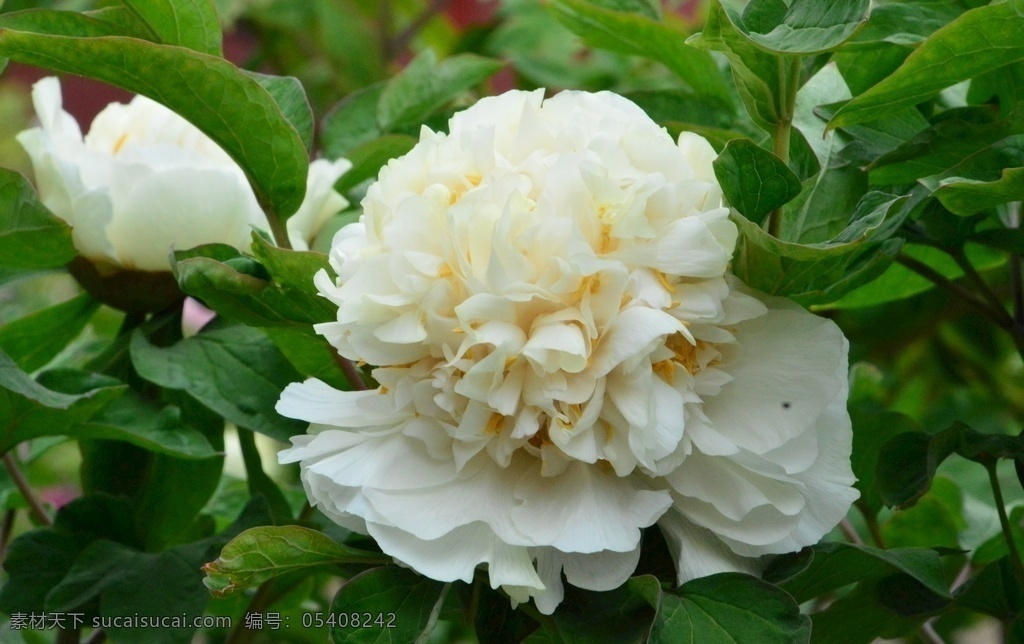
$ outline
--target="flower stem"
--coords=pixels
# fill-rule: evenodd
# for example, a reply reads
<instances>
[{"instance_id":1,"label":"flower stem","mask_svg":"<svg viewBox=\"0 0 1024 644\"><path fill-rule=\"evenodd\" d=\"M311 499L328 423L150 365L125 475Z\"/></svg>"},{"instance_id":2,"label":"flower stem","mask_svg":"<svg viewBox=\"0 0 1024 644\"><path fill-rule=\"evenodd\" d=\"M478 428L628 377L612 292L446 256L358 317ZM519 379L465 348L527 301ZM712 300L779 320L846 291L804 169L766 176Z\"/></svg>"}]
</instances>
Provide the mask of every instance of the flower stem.
<instances>
[{"instance_id":1,"label":"flower stem","mask_svg":"<svg viewBox=\"0 0 1024 644\"><path fill-rule=\"evenodd\" d=\"M0 565L5 559L7 550L17 513L15 509L8 509L5 513L3 521L0 527Z\"/></svg>"},{"instance_id":2,"label":"flower stem","mask_svg":"<svg viewBox=\"0 0 1024 644\"><path fill-rule=\"evenodd\" d=\"M1006 510L996 468L997 462L994 458L984 463L987 470L1002 531L1009 552L1015 575L1019 584L1024 584L1024 565L1014 540Z\"/></svg>"},{"instance_id":3,"label":"flower stem","mask_svg":"<svg viewBox=\"0 0 1024 644\"><path fill-rule=\"evenodd\" d=\"M801 62L800 57L794 57L788 62L780 58L777 62L779 87L783 95L779 97L778 116L773 135L773 152L782 162L788 165L790 156L790 142L796 97L799 87L800 68ZM767 232L774 237L778 237L781 229L782 210L780 206L769 214L767 224Z\"/></svg>"},{"instance_id":4,"label":"flower stem","mask_svg":"<svg viewBox=\"0 0 1024 644\"><path fill-rule=\"evenodd\" d=\"M1020 253L1012 253L1010 257L1011 285L1014 303L1013 319L1018 333L1024 334L1024 262ZM1021 224L1021 202L1014 202L1009 205L1009 214L1008 229L1019 229Z\"/></svg>"},{"instance_id":5,"label":"flower stem","mask_svg":"<svg viewBox=\"0 0 1024 644\"><path fill-rule=\"evenodd\" d=\"M393 58L404 50L412 40L427 24L428 22L448 4L448 0L432 0L409 24L392 39L388 42L387 49L388 59Z\"/></svg>"},{"instance_id":6,"label":"flower stem","mask_svg":"<svg viewBox=\"0 0 1024 644\"><path fill-rule=\"evenodd\" d=\"M844 517L839 524L840 529L849 542L855 545L862 545L865 543L853 526L849 519Z\"/></svg>"},{"instance_id":7,"label":"flower stem","mask_svg":"<svg viewBox=\"0 0 1024 644\"><path fill-rule=\"evenodd\" d=\"M334 347L331 347L332 355L336 363L345 375L349 383L352 390L368 390L369 388L364 380L361 372L351 361L341 356Z\"/></svg>"},{"instance_id":8,"label":"flower stem","mask_svg":"<svg viewBox=\"0 0 1024 644\"><path fill-rule=\"evenodd\" d=\"M980 299L971 291L951 281L927 265L901 252L896 258L897 262L959 298L976 309L1002 329L1012 332L1012 325L1008 314L1002 309L995 309L988 303Z\"/></svg>"},{"instance_id":9,"label":"flower stem","mask_svg":"<svg viewBox=\"0 0 1024 644\"><path fill-rule=\"evenodd\" d=\"M887 547L878 522L877 517L861 499L854 503L857 508L861 513L864 518L873 542L877 547L885 549Z\"/></svg>"},{"instance_id":10,"label":"flower stem","mask_svg":"<svg viewBox=\"0 0 1024 644\"><path fill-rule=\"evenodd\" d=\"M13 482L28 504L28 509L29 513L37 523L46 526L52 525L53 521L44 508L43 504L37 496L15 460L9 452L2 457L3 463Z\"/></svg>"}]
</instances>

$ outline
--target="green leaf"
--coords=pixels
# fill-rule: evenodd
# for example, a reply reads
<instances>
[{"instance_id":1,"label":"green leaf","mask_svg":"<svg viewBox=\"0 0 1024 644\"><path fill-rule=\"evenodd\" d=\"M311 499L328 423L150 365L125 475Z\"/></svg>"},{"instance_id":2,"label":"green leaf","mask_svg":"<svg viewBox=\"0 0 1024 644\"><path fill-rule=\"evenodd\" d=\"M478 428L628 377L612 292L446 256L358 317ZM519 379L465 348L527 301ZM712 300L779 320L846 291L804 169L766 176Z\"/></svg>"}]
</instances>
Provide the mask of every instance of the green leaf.
<instances>
[{"instance_id":1,"label":"green leaf","mask_svg":"<svg viewBox=\"0 0 1024 644\"><path fill-rule=\"evenodd\" d=\"M959 534L968 527L963 515L963 496L961 490L953 480L940 475L934 478L930 489L914 506L896 513L882 525L882 532L886 545L891 548L908 547L919 545L956 549L960 547Z\"/></svg>"},{"instance_id":2,"label":"green leaf","mask_svg":"<svg viewBox=\"0 0 1024 644\"><path fill-rule=\"evenodd\" d=\"M280 248L254 233L252 245L253 254L264 266L284 300L291 301L307 311L307 318L315 322L334 321L338 307L322 296L313 282L315 275L323 270L333 274L326 254L310 251L298 251Z\"/></svg>"},{"instance_id":3,"label":"green leaf","mask_svg":"<svg viewBox=\"0 0 1024 644\"><path fill-rule=\"evenodd\" d=\"M376 109L376 119L382 132L389 132L400 127L419 124L428 116L466 91L481 83L503 67L502 62L470 54L460 54L438 62L433 50L427 49L410 62L402 71L388 82L381 93Z\"/></svg>"},{"instance_id":4,"label":"green leaf","mask_svg":"<svg viewBox=\"0 0 1024 644\"><path fill-rule=\"evenodd\" d=\"M977 232L971 235L970 241L992 248L999 249L1011 253L1021 254L1024 255L1024 229L1017 228L1013 229L989 229Z\"/></svg>"},{"instance_id":5,"label":"green leaf","mask_svg":"<svg viewBox=\"0 0 1024 644\"><path fill-rule=\"evenodd\" d=\"M945 177L958 177L986 181L998 180L1003 168L1024 166L1024 128L1021 124L1024 110L1016 112L1009 120L990 121L991 114L986 107L980 111L954 111L930 128L918 134L908 141L877 159L871 166L871 180L877 184L905 184L934 174L933 183Z\"/></svg>"},{"instance_id":6,"label":"green leaf","mask_svg":"<svg viewBox=\"0 0 1024 644\"><path fill-rule=\"evenodd\" d=\"M312 150L314 129L312 110L308 101L305 90L299 79L289 76L276 76L243 70L246 75L255 80L268 92L277 104L282 114L293 128L299 135L307 152Z\"/></svg>"},{"instance_id":7,"label":"green leaf","mask_svg":"<svg viewBox=\"0 0 1024 644\"><path fill-rule=\"evenodd\" d=\"M560 22L592 46L622 53L643 56L664 64L682 80L686 89L698 96L718 98L727 105L731 103L727 87L711 56L685 44L685 34L648 16L605 8L586 0L552 0L547 6Z\"/></svg>"},{"instance_id":8,"label":"green leaf","mask_svg":"<svg viewBox=\"0 0 1024 644\"><path fill-rule=\"evenodd\" d=\"M353 626L349 623L333 626L329 635L333 644L355 644L378 642L383 637L387 637L388 641L420 644L426 641L436 622L450 585L424 578L409 570L392 566L370 569L353 577L335 595L329 611L336 615L340 614L369 613L373 616L383 613L386 624L394 624L393 628L375 628Z\"/></svg>"},{"instance_id":9,"label":"green leaf","mask_svg":"<svg viewBox=\"0 0 1024 644\"><path fill-rule=\"evenodd\" d=\"M954 453L983 464L992 463L995 459L1024 457L1024 437L980 433L959 421L944 430L932 435L922 432L913 432L900 434L889 440L881 450L878 463L878 479L879 489L887 506L901 508L910 507L929 490L936 470L943 461Z\"/></svg>"},{"instance_id":10,"label":"green leaf","mask_svg":"<svg viewBox=\"0 0 1024 644\"><path fill-rule=\"evenodd\" d=\"M322 336L310 334L304 330L277 327L264 329L264 331L295 369L306 378L317 378L340 390L351 390L350 386L334 357L334 349Z\"/></svg>"},{"instance_id":11,"label":"green leaf","mask_svg":"<svg viewBox=\"0 0 1024 644\"><path fill-rule=\"evenodd\" d=\"M49 529L36 529L21 534L11 542L2 565L8 576L0 590L0 611L8 614L19 613L42 613L45 609L45 599L48 592L63 579L73 564L78 553L84 546L83 539L74 535Z\"/></svg>"},{"instance_id":12,"label":"green leaf","mask_svg":"<svg viewBox=\"0 0 1024 644\"><path fill-rule=\"evenodd\" d=\"M480 583L478 587L474 586L472 592L477 594L477 609L473 619L474 628L478 641L482 644L500 644L504 642L522 642L540 627L538 623L526 615L524 611L513 608L507 595L490 588L488 584Z\"/></svg>"},{"instance_id":13,"label":"green leaf","mask_svg":"<svg viewBox=\"0 0 1024 644\"><path fill-rule=\"evenodd\" d=\"M327 299L319 297L313 283L313 277L320 269L328 267L326 254L308 251L290 251L272 246L261 237L254 235L253 249L265 264L244 256L235 249L221 245L206 245L175 254L174 273L182 291L202 300L206 305L219 313L253 326L268 327L294 327L312 333L311 325L335 319L336 309Z\"/></svg>"},{"instance_id":14,"label":"green leaf","mask_svg":"<svg viewBox=\"0 0 1024 644\"><path fill-rule=\"evenodd\" d=\"M293 517L293 513L281 489L274 480L267 475L263 468L262 457L256 444L255 434L243 428L238 428L236 433L246 474L247 486L252 497L263 496L271 512L274 524L278 525L291 524Z\"/></svg>"},{"instance_id":15,"label":"green leaf","mask_svg":"<svg viewBox=\"0 0 1024 644\"><path fill-rule=\"evenodd\" d=\"M904 299L935 288L934 283L905 267L894 263L887 268L877 279L849 293L837 301L829 304L829 308L864 308ZM948 279L957 279L963 276L963 271L949 255L936 248L912 244L906 244L901 252L928 265ZM983 270L1005 262L1005 256L1001 253L981 247L968 244L966 248L967 257L978 270ZM975 237L983 236L977 241L984 243L991 238L978 233Z\"/></svg>"},{"instance_id":16,"label":"green leaf","mask_svg":"<svg viewBox=\"0 0 1024 644\"><path fill-rule=\"evenodd\" d=\"M86 293L67 301L36 312L0 327L0 348L26 372L33 372L49 363L69 342L78 336L100 304Z\"/></svg>"},{"instance_id":17,"label":"green leaf","mask_svg":"<svg viewBox=\"0 0 1024 644\"><path fill-rule=\"evenodd\" d=\"M103 378L90 381L75 378L70 389L78 389L72 393L66 393L48 388L33 380L25 373L4 353L0 350L0 431L0 454L5 453L21 442L36 437L68 434L80 423L90 418L100 409L125 392L126 388L110 378Z\"/></svg>"},{"instance_id":18,"label":"green leaf","mask_svg":"<svg viewBox=\"0 0 1024 644\"><path fill-rule=\"evenodd\" d=\"M337 543L319 531L294 525L288 526L267 526L252 528L238 535L225 546L216 560L201 567L207 575L203 582L215 597L223 597L248 588L253 588L276 576L297 570L346 563L381 563L382 555L359 551Z\"/></svg>"},{"instance_id":19,"label":"green leaf","mask_svg":"<svg viewBox=\"0 0 1024 644\"><path fill-rule=\"evenodd\" d=\"M982 73L1024 59L1024 41L1019 37L1024 28L1024 3L1020 0L1009 0L968 11L951 23L929 36L892 75L843 106L830 121L830 128L879 119L928 99L943 89Z\"/></svg>"},{"instance_id":20,"label":"green leaf","mask_svg":"<svg viewBox=\"0 0 1024 644\"><path fill-rule=\"evenodd\" d=\"M301 378L263 333L254 328L219 324L215 321L198 334L166 348L160 348L150 343L139 329L133 334L130 346L132 364L142 377L163 387L185 391L232 423L263 433L282 441L304 431L304 424L278 415L273 408L284 386Z\"/></svg>"},{"instance_id":21,"label":"green leaf","mask_svg":"<svg viewBox=\"0 0 1024 644\"><path fill-rule=\"evenodd\" d=\"M1020 614L1024 606L1024 598L1014 573L1012 561L1005 553L1005 543L1003 534L995 536L1003 545L1003 557L984 566L980 572L967 582L958 594L956 602L957 607L964 608L1004 620Z\"/></svg>"},{"instance_id":22,"label":"green leaf","mask_svg":"<svg viewBox=\"0 0 1024 644\"><path fill-rule=\"evenodd\" d=\"M853 35L856 30L868 20L870 0L854 0L838 3L830 3L817 0L795 0L785 3L778 0L753 0L746 5L740 0L719 0L733 26L752 42L767 51L791 55L803 55L819 53L836 48Z\"/></svg>"},{"instance_id":23,"label":"green leaf","mask_svg":"<svg viewBox=\"0 0 1024 644\"><path fill-rule=\"evenodd\" d=\"M988 182L966 179L959 177L951 177L940 180L934 194L947 210L962 216L970 216L995 206L1010 202L1024 200L1024 167L1004 168L1000 179Z\"/></svg>"},{"instance_id":24,"label":"green leaf","mask_svg":"<svg viewBox=\"0 0 1024 644\"><path fill-rule=\"evenodd\" d=\"M7 29L63 35L82 38L126 35L141 36L142 34L131 32L130 24L137 22L125 7L113 7L98 11L80 13L76 12L42 9L34 9L0 14L0 30ZM124 20L127 16L131 21Z\"/></svg>"},{"instance_id":25,"label":"green leaf","mask_svg":"<svg viewBox=\"0 0 1024 644\"><path fill-rule=\"evenodd\" d=\"M35 192L25 178L17 172L0 168L0 265L24 269L56 268L68 263L76 254L72 241L71 228L39 202Z\"/></svg>"},{"instance_id":26,"label":"green leaf","mask_svg":"<svg viewBox=\"0 0 1024 644\"><path fill-rule=\"evenodd\" d=\"M834 164L833 158L842 146L842 142L835 132L826 132L826 121L815 113L815 109L821 105L850 98L850 91L837 66L833 63L829 63L816 73L798 90L794 106L793 126L803 134L814 153L821 169L825 170Z\"/></svg>"},{"instance_id":27,"label":"green leaf","mask_svg":"<svg viewBox=\"0 0 1024 644\"><path fill-rule=\"evenodd\" d=\"M202 433L184 424L179 409L171 405L161 408L133 395L125 395L115 400L99 412L74 428L74 435L79 438L118 440L127 442L152 452L184 459L207 459L218 455Z\"/></svg>"},{"instance_id":28,"label":"green leaf","mask_svg":"<svg viewBox=\"0 0 1024 644\"><path fill-rule=\"evenodd\" d=\"M654 625L661 594L660 582L652 574L630 578L628 583L616 589L605 592L589 591L566 585L564 600L552 617L553 622L544 625L547 632L554 628L551 639L566 644L582 644L598 641L621 642L638 642L647 641Z\"/></svg>"},{"instance_id":29,"label":"green leaf","mask_svg":"<svg viewBox=\"0 0 1024 644\"><path fill-rule=\"evenodd\" d=\"M361 144L348 151L346 157L354 166L343 175L335 185L335 189L343 193L350 190L368 179L376 178L381 168L390 160L404 155L411 150L417 142L416 138L405 135L386 135Z\"/></svg>"},{"instance_id":30,"label":"green leaf","mask_svg":"<svg viewBox=\"0 0 1024 644\"><path fill-rule=\"evenodd\" d=\"M210 0L122 0L125 6L141 19L154 34L159 41L165 44L186 47L207 54L218 56L222 55L220 26L215 7Z\"/></svg>"},{"instance_id":31,"label":"green leaf","mask_svg":"<svg viewBox=\"0 0 1024 644\"><path fill-rule=\"evenodd\" d=\"M798 557L796 553L780 557L769 566L764 575L765 580L776 584L791 595L796 602L802 603L852 584L866 580L880 578L896 573L908 576L939 597L951 598L948 586L943 576L939 551L927 548L893 548L886 550L870 546L833 542L824 542L808 548ZM807 558L806 551L813 555L809 563L795 569L790 564L794 558Z\"/></svg>"},{"instance_id":32,"label":"green leaf","mask_svg":"<svg viewBox=\"0 0 1024 644\"><path fill-rule=\"evenodd\" d=\"M867 414L854 407L850 411L854 427L851 463L856 479L855 488L862 493L858 503L862 503L872 511L876 512L882 507L882 498L878 488L877 466L879 453L884 445L892 438L901 433L922 431L921 426L908 416L894 412L887 412Z\"/></svg>"},{"instance_id":33,"label":"green leaf","mask_svg":"<svg viewBox=\"0 0 1024 644\"><path fill-rule=\"evenodd\" d=\"M801 191L800 181L781 159L748 139L738 139L728 143L713 163L715 174L719 181L729 205L754 223L761 224L769 213L796 197Z\"/></svg>"},{"instance_id":34,"label":"green leaf","mask_svg":"<svg viewBox=\"0 0 1024 644\"><path fill-rule=\"evenodd\" d=\"M18 62L91 77L149 97L165 105L190 121L222 147L245 171L261 204L274 209L279 216L286 217L295 212L304 198L308 158L301 138L282 113L276 101L259 83L225 60L179 47L152 43L125 37L81 38L0 28L0 54Z\"/></svg>"},{"instance_id":35,"label":"green leaf","mask_svg":"<svg viewBox=\"0 0 1024 644\"><path fill-rule=\"evenodd\" d=\"M810 618L800 614L799 606L783 591L757 578L739 573L721 573L687 582L675 592L663 592L650 641L678 644L688 643L731 644L735 642L806 642L810 634Z\"/></svg>"},{"instance_id":36,"label":"green leaf","mask_svg":"<svg viewBox=\"0 0 1024 644\"><path fill-rule=\"evenodd\" d=\"M893 590L906 592L908 588L885 586L884 578L865 581L821 611L812 614L812 644L829 644L840 641L846 644L870 644L878 638L893 639L909 636L920 628L921 624L928 619L929 615L904 616L887 606L884 592ZM935 596L917 586L911 586L910 590L916 595L922 595L940 605ZM905 584L912 580L904 576L894 578Z\"/></svg>"},{"instance_id":37,"label":"green leaf","mask_svg":"<svg viewBox=\"0 0 1024 644\"><path fill-rule=\"evenodd\" d=\"M878 243L873 238L883 226L889 227L888 219L901 217L901 208L906 198L874 192L867 194L859 203L850 225L828 243L805 244L783 241L770 236L757 225L741 217L732 217L742 234L733 265L734 273L749 286L769 293L794 297L807 304L835 301L847 292L880 274L895 256L902 244L901 240L891 239Z\"/></svg>"},{"instance_id":38,"label":"green leaf","mask_svg":"<svg viewBox=\"0 0 1024 644\"><path fill-rule=\"evenodd\" d=\"M864 44L879 43L889 43L906 46L916 45L933 33L955 19L963 12L964 8L958 0L902 0L898 2L879 3L872 7L868 21L856 34L852 40L858 46L852 51L861 52Z\"/></svg>"},{"instance_id":39,"label":"green leaf","mask_svg":"<svg viewBox=\"0 0 1024 644\"><path fill-rule=\"evenodd\" d=\"M350 94L331 109L324 118L321 137L324 154L329 158L334 159L349 156L351 150L357 147L371 142L380 137L382 133L377 121L377 107L385 86L384 82L361 88ZM352 172L351 169L342 179Z\"/></svg>"},{"instance_id":40,"label":"green leaf","mask_svg":"<svg viewBox=\"0 0 1024 644\"><path fill-rule=\"evenodd\" d=\"M783 120L784 102L787 98L791 87L797 80L794 76L799 71L791 62L757 47L731 24L720 1L716 0L712 3L704 29L686 42L699 48L720 52L729 60L733 78L740 97L749 115L758 126L768 131L774 131L775 125Z\"/></svg>"}]
</instances>

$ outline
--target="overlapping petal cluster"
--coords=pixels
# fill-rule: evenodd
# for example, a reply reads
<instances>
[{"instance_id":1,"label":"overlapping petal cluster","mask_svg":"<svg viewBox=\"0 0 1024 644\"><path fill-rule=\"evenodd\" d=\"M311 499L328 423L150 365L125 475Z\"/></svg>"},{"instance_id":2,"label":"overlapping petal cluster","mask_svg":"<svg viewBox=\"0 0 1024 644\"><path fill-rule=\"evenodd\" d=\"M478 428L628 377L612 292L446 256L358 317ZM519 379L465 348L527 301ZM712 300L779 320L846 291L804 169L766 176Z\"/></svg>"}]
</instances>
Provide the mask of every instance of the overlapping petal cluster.
<instances>
[{"instance_id":1,"label":"overlapping petal cluster","mask_svg":"<svg viewBox=\"0 0 1024 644\"><path fill-rule=\"evenodd\" d=\"M44 204L73 227L73 241L80 254L96 264L102 273L119 270L168 271L170 248L182 250L206 243L223 243L247 250L253 228L268 229L268 224L242 169L213 141L185 119L160 104L140 95L127 104L111 103L97 116L84 138L75 118L63 110L60 82L52 77L40 80L33 88L33 101L41 126L24 131L17 137L33 162L38 191ZM305 250L327 219L348 205L332 186L351 165L346 159L333 162L318 160L310 165L305 201L286 224L293 247Z\"/></svg>"},{"instance_id":2,"label":"overlapping petal cluster","mask_svg":"<svg viewBox=\"0 0 1024 644\"><path fill-rule=\"evenodd\" d=\"M637 566L642 529L658 523L677 561L679 581L727 570L759 571L761 555L792 551L817 541L842 518L857 494L851 487L846 341L837 327L787 301L751 292L727 272L737 236L713 173L714 151L702 137L685 133L676 142L632 102L611 93L563 92L545 101L540 92L512 92L486 99L452 118L448 135L424 129L414 150L386 166L364 200L364 218L337 233L330 258L337 277L320 272L316 286L338 306L337 320L316 328L347 358L376 365L377 391L341 392L315 379L287 387L277 407L280 413L313 423L280 458L299 463L310 500L337 523L373 536L385 552L429 577L467 580L484 564L492 584L550 614L563 598L562 578L579 587L601 591L621 585Z\"/></svg>"}]
</instances>

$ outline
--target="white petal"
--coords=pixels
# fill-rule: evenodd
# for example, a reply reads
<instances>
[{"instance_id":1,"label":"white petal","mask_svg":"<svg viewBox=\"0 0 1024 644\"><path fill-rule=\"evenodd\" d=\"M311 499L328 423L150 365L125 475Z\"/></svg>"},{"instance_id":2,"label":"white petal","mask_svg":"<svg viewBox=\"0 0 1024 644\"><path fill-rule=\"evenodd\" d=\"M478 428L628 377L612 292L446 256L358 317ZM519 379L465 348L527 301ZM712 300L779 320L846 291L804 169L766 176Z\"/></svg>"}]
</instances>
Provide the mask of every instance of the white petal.
<instances>
[{"instance_id":1,"label":"white petal","mask_svg":"<svg viewBox=\"0 0 1024 644\"><path fill-rule=\"evenodd\" d=\"M653 524L672 503L667 492L645 489L640 481L634 478L621 478L585 463L577 463L568 467L560 476L544 478L536 468L524 473L517 486L515 494L523 503L512 511L513 522L521 533L528 535L538 544L550 545L564 552L592 553L607 550L621 552L632 551L640 541L640 529Z\"/></svg>"},{"instance_id":2,"label":"white petal","mask_svg":"<svg viewBox=\"0 0 1024 644\"><path fill-rule=\"evenodd\" d=\"M846 386L847 342L835 323L806 312L790 302L770 297L768 314L737 325L737 348L729 347L720 367L734 379L723 386L719 394L705 401L703 411L716 430L739 446L757 453L774 449L803 433L825 408Z\"/></svg>"},{"instance_id":3,"label":"white petal","mask_svg":"<svg viewBox=\"0 0 1024 644\"><path fill-rule=\"evenodd\" d=\"M658 522L677 567L678 582L680 586L690 580L723 572L743 572L754 575L760 575L763 567L758 560L738 555L728 548L714 533L694 525L675 509L667 511Z\"/></svg>"}]
</instances>

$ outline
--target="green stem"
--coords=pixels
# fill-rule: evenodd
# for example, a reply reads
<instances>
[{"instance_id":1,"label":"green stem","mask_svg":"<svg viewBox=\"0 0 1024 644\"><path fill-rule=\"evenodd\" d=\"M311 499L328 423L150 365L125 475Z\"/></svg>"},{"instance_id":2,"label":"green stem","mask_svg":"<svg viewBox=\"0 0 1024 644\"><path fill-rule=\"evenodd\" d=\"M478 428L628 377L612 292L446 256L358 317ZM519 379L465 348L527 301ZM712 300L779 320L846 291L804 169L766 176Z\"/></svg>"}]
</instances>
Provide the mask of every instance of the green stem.
<instances>
[{"instance_id":1,"label":"green stem","mask_svg":"<svg viewBox=\"0 0 1024 644\"><path fill-rule=\"evenodd\" d=\"M290 241L285 223L277 213L275 209L268 204L264 204L264 210L276 245L281 248L288 250L292 250L293 248Z\"/></svg>"},{"instance_id":2,"label":"green stem","mask_svg":"<svg viewBox=\"0 0 1024 644\"><path fill-rule=\"evenodd\" d=\"M253 639L260 631L247 628L244 616L253 613L261 613L276 600L271 587L271 580L260 585L242 614L242 618L234 626L223 644L245 644Z\"/></svg>"},{"instance_id":3,"label":"green stem","mask_svg":"<svg viewBox=\"0 0 1024 644\"><path fill-rule=\"evenodd\" d=\"M431 0L428 6L423 9L411 22L388 43L387 50L390 59L402 52L409 44L412 40L430 21L434 16L444 9L449 0Z\"/></svg>"},{"instance_id":4,"label":"green stem","mask_svg":"<svg viewBox=\"0 0 1024 644\"><path fill-rule=\"evenodd\" d=\"M839 527L849 542L855 545L862 545L864 544L863 540L857 532L848 518L844 517L840 522Z\"/></svg>"},{"instance_id":5,"label":"green stem","mask_svg":"<svg viewBox=\"0 0 1024 644\"><path fill-rule=\"evenodd\" d=\"M988 472L990 484L992 489L996 508L998 514L1003 535L1007 545L1014 571L1018 584L1024 584L1024 565L1012 535L1011 528L1006 511L1000 484L998 478L996 465L997 461L993 459L983 464Z\"/></svg>"},{"instance_id":6,"label":"green stem","mask_svg":"<svg viewBox=\"0 0 1024 644\"><path fill-rule=\"evenodd\" d=\"M0 565L5 559L7 550L17 513L15 509L8 509L5 513L2 525L0 528Z\"/></svg>"},{"instance_id":7,"label":"green stem","mask_svg":"<svg viewBox=\"0 0 1024 644\"><path fill-rule=\"evenodd\" d=\"M873 542L878 547L884 549L887 547L878 522L877 517L862 500L858 500L855 504L857 508L864 518Z\"/></svg>"},{"instance_id":8,"label":"green stem","mask_svg":"<svg viewBox=\"0 0 1024 644\"><path fill-rule=\"evenodd\" d=\"M1013 316L1015 325L1019 333L1024 334L1024 262L1020 253L1012 253L1010 257L1011 284L1014 303L1014 312ZM1008 229L1019 229L1021 224L1020 217L1021 202L1014 202L1009 205L1009 214Z\"/></svg>"},{"instance_id":9,"label":"green stem","mask_svg":"<svg viewBox=\"0 0 1024 644\"><path fill-rule=\"evenodd\" d=\"M331 350L332 356L334 360L346 377L352 390L368 390L369 388L364 380L361 372L351 361L341 356L332 345Z\"/></svg>"},{"instance_id":10,"label":"green stem","mask_svg":"<svg viewBox=\"0 0 1024 644\"><path fill-rule=\"evenodd\" d=\"M1006 312L1002 302L980 275L976 269L966 256L961 248L950 254L966 275L976 287L976 292L986 301L993 311L1000 313L1005 327L1013 327L1013 318Z\"/></svg>"},{"instance_id":11,"label":"green stem","mask_svg":"<svg viewBox=\"0 0 1024 644\"><path fill-rule=\"evenodd\" d=\"M1008 324L1008 316L1003 309L994 309L986 302L980 299L971 291L951 281L927 265L907 255L901 253L896 258L897 262L959 298L976 309L1001 328L1012 333L1012 329Z\"/></svg>"},{"instance_id":12,"label":"green stem","mask_svg":"<svg viewBox=\"0 0 1024 644\"><path fill-rule=\"evenodd\" d=\"M773 152L784 163L788 165L790 156L790 141L797 93L799 89L799 83L801 60L798 56L788 61L780 57L777 62L779 87L784 94L780 99L778 118L773 135ZM782 211L781 207L772 211L769 215L767 223L767 232L774 237L778 237L781 229Z\"/></svg>"},{"instance_id":13,"label":"green stem","mask_svg":"<svg viewBox=\"0 0 1024 644\"><path fill-rule=\"evenodd\" d=\"M3 463L12 480L27 503L29 514L34 518L37 523L46 526L52 525L53 521L45 510L43 504L37 496L15 460L9 452L2 457Z\"/></svg>"}]
</instances>

